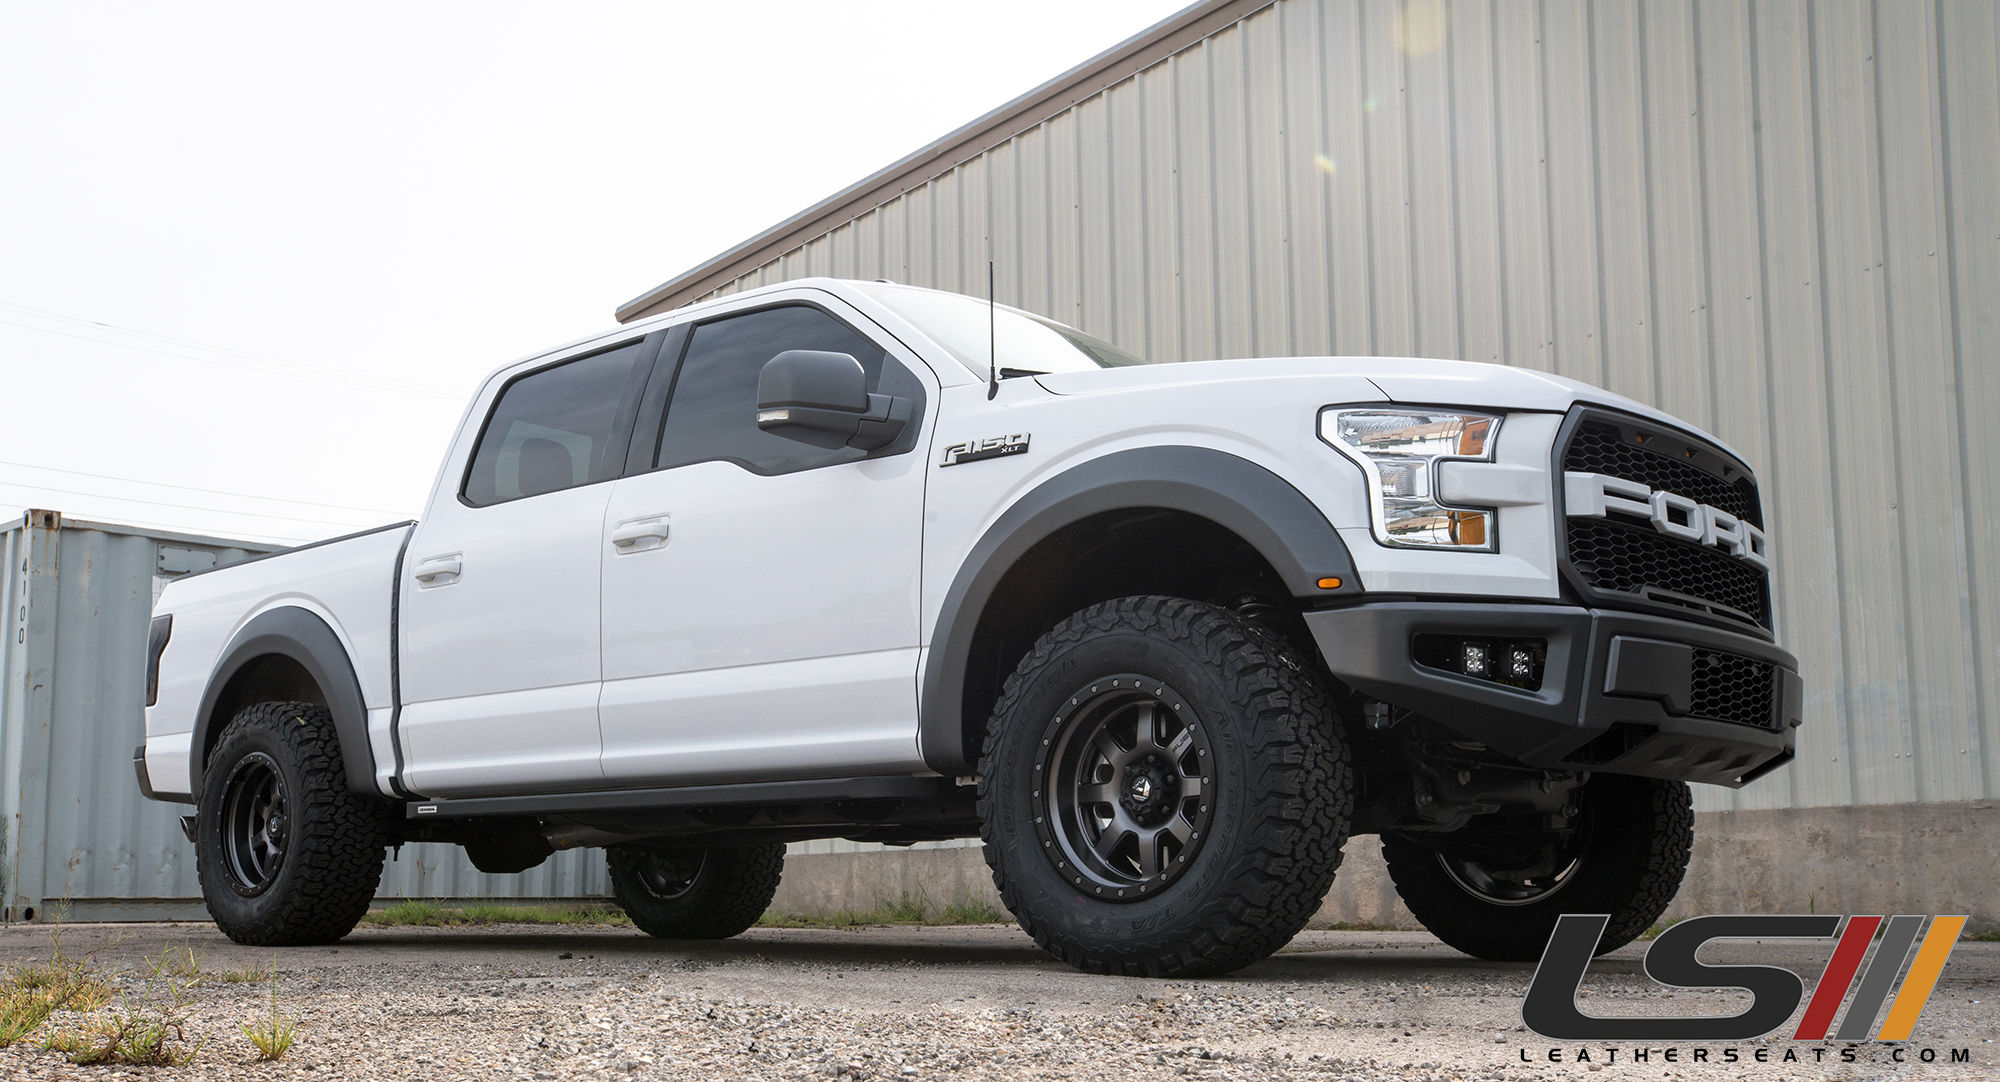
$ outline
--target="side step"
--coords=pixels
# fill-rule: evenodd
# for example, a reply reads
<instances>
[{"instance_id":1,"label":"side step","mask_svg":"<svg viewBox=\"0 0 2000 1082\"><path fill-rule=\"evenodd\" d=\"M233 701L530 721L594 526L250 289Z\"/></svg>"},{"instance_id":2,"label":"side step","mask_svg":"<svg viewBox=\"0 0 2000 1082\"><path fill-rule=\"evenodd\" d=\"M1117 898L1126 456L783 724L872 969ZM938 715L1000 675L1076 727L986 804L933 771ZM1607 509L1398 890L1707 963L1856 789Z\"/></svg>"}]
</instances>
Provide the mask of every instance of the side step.
<instances>
[{"instance_id":1,"label":"side step","mask_svg":"<svg viewBox=\"0 0 2000 1082\"><path fill-rule=\"evenodd\" d=\"M866 777L512 796L413 801L406 804L406 818L413 820L616 813L692 808L759 807L856 801L897 800L949 800L959 791L953 779L938 777L877 776Z\"/></svg>"}]
</instances>

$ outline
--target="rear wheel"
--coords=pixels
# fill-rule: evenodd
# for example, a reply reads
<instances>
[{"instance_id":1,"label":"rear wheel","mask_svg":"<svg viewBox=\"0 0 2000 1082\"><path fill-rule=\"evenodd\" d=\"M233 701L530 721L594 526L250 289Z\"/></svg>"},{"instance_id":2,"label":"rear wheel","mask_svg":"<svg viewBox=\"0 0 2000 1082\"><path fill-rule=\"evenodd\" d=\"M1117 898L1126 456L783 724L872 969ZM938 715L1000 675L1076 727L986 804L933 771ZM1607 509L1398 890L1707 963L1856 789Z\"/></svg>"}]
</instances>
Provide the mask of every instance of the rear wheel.
<instances>
[{"instance_id":1,"label":"rear wheel","mask_svg":"<svg viewBox=\"0 0 2000 1082\"><path fill-rule=\"evenodd\" d=\"M1354 797L1347 757L1325 692L1274 641L1224 609L1171 597L1137 597L1102 603L1071 616L1041 638L1009 679L991 720L982 761L979 799L986 858L1004 902L1039 945L1063 961L1086 971L1161 976L1226 973L1263 958L1291 939L1320 905L1338 865Z\"/></svg>"},{"instance_id":2,"label":"rear wheel","mask_svg":"<svg viewBox=\"0 0 2000 1082\"><path fill-rule=\"evenodd\" d=\"M1516 853L1494 843L1495 831L1480 830L1483 844L1476 848L1456 843L1453 835L1385 834L1381 847L1393 882L1412 914L1440 940L1465 953L1488 960L1530 962L1539 959L1559 916L1564 913L1607 913L1611 916L1596 950L1600 954L1627 944L1651 927L1670 904L1684 876L1692 849L1692 798L1687 783L1616 775L1596 775L1579 791L1579 825L1564 833L1523 834Z\"/></svg>"},{"instance_id":3,"label":"rear wheel","mask_svg":"<svg viewBox=\"0 0 2000 1082\"><path fill-rule=\"evenodd\" d=\"M724 939L738 934L756 923L772 901L781 878L785 847L782 843L734 848L666 848L638 845L619 845L608 849L608 866L616 901L640 929L659 939Z\"/></svg>"},{"instance_id":4,"label":"rear wheel","mask_svg":"<svg viewBox=\"0 0 2000 1082\"><path fill-rule=\"evenodd\" d=\"M380 881L389 819L388 805L349 790L334 724L326 707L310 703L270 702L245 707L227 726L207 764L196 815L196 864L207 907L221 930L233 940L250 945L309 945L337 941L360 921Z\"/></svg>"}]
</instances>

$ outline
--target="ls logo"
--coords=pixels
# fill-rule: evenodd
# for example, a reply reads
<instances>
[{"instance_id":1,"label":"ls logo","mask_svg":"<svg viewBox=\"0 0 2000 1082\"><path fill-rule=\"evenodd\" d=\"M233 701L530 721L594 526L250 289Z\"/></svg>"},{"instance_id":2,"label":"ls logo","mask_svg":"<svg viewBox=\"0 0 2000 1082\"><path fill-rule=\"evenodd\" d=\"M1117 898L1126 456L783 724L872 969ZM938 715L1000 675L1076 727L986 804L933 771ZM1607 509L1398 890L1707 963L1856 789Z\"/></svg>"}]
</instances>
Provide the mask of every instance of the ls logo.
<instances>
[{"instance_id":1,"label":"ls logo","mask_svg":"<svg viewBox=\"0 0 2000 1082\"><path fill-rule=\"evenodd\" d=\"M1935 916L1907 970L1903 965L1927 918L1919 915L1847 917L1843 932L1840 917L1831 915L1736 915L1696 917L1670 927L1651 944L1643 961L1646 974L1661 985L1690 989L1739 988L1751 992L1752 1005L1737 1015L1688 1017L1591 1016L1578 1009L1574 1000L1608 918L1604 915L1561 915L1535 974L1522 1009L1523 1022L1536 1034L1558 1041L1738 1041L1758 1038L1783 1026L1804 998L1805 980L1795 972L1775 965L1711 965L1696 959L1699 949L1713 939L1828 939L1840 932L1838 945L1819 979L1794 1040L1823 1041L1851 987L1854 993L1835 1038L1842 1041L1907 1041L1965 924L1965 916ZM1875 1022L1891 993L1896 993L1885 1022L1876 1031ZM1861 968L1879 928L1880 940L1864 973Z\"/></svg>"}]
</instances>

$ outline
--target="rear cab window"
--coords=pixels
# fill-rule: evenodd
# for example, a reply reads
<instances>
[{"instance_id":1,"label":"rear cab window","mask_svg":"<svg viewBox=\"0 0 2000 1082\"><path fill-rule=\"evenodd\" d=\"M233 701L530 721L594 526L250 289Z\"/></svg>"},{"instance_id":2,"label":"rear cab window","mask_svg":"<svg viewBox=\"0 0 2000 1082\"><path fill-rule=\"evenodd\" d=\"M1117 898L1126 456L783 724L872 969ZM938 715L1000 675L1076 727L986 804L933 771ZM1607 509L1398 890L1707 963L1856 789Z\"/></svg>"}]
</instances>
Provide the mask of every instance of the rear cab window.
<instances>
[{"instance_id":1,"label":"rear cab window","mask_svg":"<svg viewBox=\"0 0 2000 1082\"><path fill-rule=\"evenodd\" d=\"M477 508L612 479L622 471L632 409L657 341L647 337L529 373L509 381L496 399L471 457L461 491L462 501Z\"/></svg>"}]
</instances>

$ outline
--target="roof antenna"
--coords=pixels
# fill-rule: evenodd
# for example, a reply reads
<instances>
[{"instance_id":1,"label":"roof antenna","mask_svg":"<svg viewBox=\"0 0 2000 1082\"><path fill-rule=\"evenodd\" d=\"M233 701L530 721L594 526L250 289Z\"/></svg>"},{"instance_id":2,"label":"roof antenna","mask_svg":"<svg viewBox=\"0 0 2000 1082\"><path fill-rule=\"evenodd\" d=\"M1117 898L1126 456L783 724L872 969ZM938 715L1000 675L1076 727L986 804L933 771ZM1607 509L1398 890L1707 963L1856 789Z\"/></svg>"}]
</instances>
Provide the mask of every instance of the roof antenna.
<instances>
[{"instance_id":1,"label":"roof antenna","mask_svg":"<svg viewBox=\"0 0 2000 1082\"><path fill-rule=\"evenodd\" d=\"M995 278L994 261L989 258L989 376L988 401L992 400L997 396L999 384L997 357L997 309L994 284Z\"/></svg>"}]
</instances>

